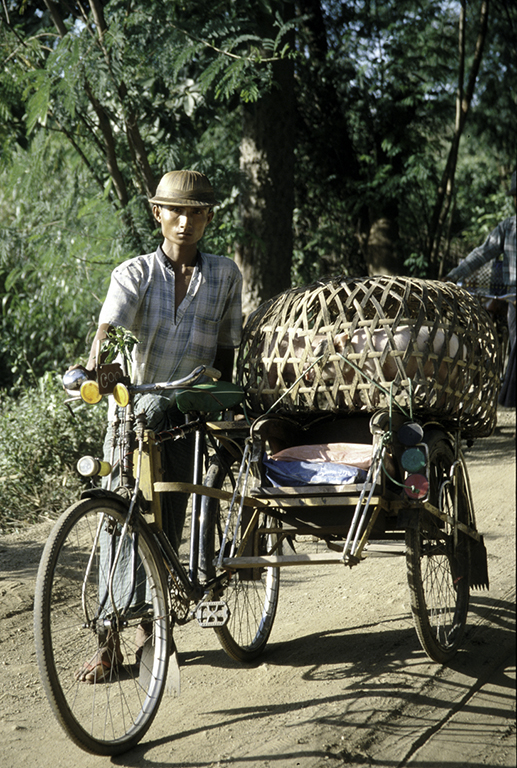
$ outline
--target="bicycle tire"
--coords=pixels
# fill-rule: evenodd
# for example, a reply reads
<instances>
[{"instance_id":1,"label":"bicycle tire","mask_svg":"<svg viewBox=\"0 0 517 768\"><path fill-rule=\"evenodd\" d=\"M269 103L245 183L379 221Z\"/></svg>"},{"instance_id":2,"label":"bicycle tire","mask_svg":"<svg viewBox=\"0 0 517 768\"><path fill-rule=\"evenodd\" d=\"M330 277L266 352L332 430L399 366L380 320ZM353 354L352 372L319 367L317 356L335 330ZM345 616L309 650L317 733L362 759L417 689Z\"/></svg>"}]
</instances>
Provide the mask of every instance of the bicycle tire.
<instances>
[{"instance_id":1,"label":"bicycle tire","mask_svg":"<svg viewBox=\"0 0 517 768\"><path fill-rule=\"evenodd\" d=\"M469 542L466 534L456 528L456 544L452 524L441 521L429 512L421 511L417 527L406 529L406 554L412 611L417 633L422 647L431 659L440 663L446 663L455 655L461 643L465 629L469 605ZM461 462L455 464L453 450L441 431L433 431L425 437L429 452L429 502L449 515L468 525L470 520L470 504ZM452 470L454 474L454 483L450 482Z\"/></svg>"},{"instance_id":2,"label":"bicycle tire","mask_svg":"<svg viewBox=\"0 0 517 768\"><path fill-rule=\"evenodd\" d=\"M225 585L223 597L229 608L230 616L227 625L213 628L222 647L232 659L242 662L251 662L264 651L271 632L278 604L280 575L278 566L245 571L237 569L231 573ZM202 505L201 556L208 581L224 573L216 565L230 507L229 502L205 497ZM233 492L239 464L215 458L208 469L204 484L210 487ZM281 555L281 546L278 533L264 533L259 537L259 542L252 554L266 554L269 550ZM267 528L275 520L261 512L254 530ZM230 517L229 531L235 529L238 505L234 505ZM226 551L231 546L227 542Z\"/></svg>"},{"instance_id":3,"label":"bicycle tire","mask_svg":"<svg viewBox=\"0 0 517 768\"><path fill-rule=\"evenodd\" d=\"M91 683L76 680L76 675L88 660L93 659L106 635L106 624L114 621L115 612L106 607L99 619L99 595L104 592L107 547L113 540L119 539L127 508L122 500L91 498L77 502L62 514L51 533L43 552L36 582L34 617L36 655L44 689L55 716L67 735L83 750L100 755L116 755L127 751L138 743L151 725L159 706L166 682L170 642L167 591L161 560L152 535L144 522L139 525L137 582L145 598L140 606L126 611L125 621L116 634L124 658L123 664L110 671L108 679ZM142 620L153 628L138 665L135 656L135 629ZM122 589L116 584L121 605L125 600Z\"/></svg>"}]
</instances>

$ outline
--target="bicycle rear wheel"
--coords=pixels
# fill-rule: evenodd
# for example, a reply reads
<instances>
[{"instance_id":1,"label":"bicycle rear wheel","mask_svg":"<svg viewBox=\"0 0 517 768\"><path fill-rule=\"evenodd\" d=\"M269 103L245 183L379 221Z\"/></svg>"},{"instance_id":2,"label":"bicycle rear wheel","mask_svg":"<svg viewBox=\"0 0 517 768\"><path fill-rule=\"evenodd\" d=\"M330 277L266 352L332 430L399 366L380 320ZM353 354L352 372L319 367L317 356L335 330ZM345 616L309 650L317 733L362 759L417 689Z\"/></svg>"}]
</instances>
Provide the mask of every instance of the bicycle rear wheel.
<instances>
[{"instance_id":1,"label":"bicycle rear wheel","mask_svg":"<svg viewBox=\"0 0 517 768\"><path fill-rule=\"evenodd\" d=\"M151 725L161 700L166 680L169 657L169 625L166 585L162 574L161 561L152 536L144 522L140 525L137 540L138 562L133 600L127 609L130 578L127 567L120 564L115 569L111 594L107 592L110 552L114 552L118 544L126 510L124 503L115 498L107 499L92 498L78 502L67 510L57 522L45 546L37 577L34 614L36 653L43 685L54 714L69 737L82 749L99 755L117 755L136 745ZM123 655L123 661L110 669L103 681L85 682L77 679L77 673L107 644ZM148 640L136 656L136 628L143 623L147 631ZM125 556L133 548L128 538Z\"/></svg>"},{"instance_id":2,"label":"bicycle rear wheel","mask_svg":"<svg viewBox=\"0 0 517 768\"><path fill-rule=\"evenodd\" d=\"M406 546L408 573L412 610L418 636L422 646L430 658L440 663L447 663L457 651L464 635L469 605L469 547L468 536L449 522L443 522L429 512L421 511L417 528L409 528L406 532ZM466 524L470 522L470 506L462 465L454 462L454 454L448 441L443 438L443 433L434 431L426 439L429 451L429 501L453 519Z\"/></svg>"},{"instance_id":3,"label":"bicycle rear wheel","mask_svg":"<svg viewBox=\"0 0 517 768\"><path fill-rule=\"evenodd\" d=\"M229 656L238 661L250 662L262 653L270 636L278 604L279 586L279 568L274 567L242 569L237 569L229 573L223 596L229 608L230 616L226 626L213 628L223 648ZM203 524L201 534L204 567L208 581L225 572L216 566L229 516L229 539L225 545L225 554L229 554L234 531L237 524L238 504L234 504L230 512L230 502L204 497ZM261 512L253 521L251 508L245 507L242 521L237 530L235 553L239 552L243 533L249 527L245 555L265 555L269 553L281 554L280 538L277 532L268 532L268 528L274 527L275 519ZM239 464L215 458L208 470L204 485L233 493ZM245 493L249 494L249 485Z\"/></svg>"}]
</instances>

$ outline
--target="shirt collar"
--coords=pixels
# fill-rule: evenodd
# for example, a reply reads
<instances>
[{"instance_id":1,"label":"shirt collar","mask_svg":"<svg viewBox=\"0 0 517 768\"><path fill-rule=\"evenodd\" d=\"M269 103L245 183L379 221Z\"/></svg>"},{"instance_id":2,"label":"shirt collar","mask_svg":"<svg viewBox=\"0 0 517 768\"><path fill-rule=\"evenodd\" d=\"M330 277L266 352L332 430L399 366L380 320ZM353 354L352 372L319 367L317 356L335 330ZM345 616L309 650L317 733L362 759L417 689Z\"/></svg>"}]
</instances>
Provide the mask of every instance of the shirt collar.
<instances>
[{"instance_id":1,"label":"shirt collar","mask_svg":"<svg viewBox=\"0 0 517 768\"><path fill-rule=\"evenodd\" d=\"M165 266L168 271L174 272L172 265L170 261L164 252L162 247L163 246L159 245L156 252L159 258ZM202 272L203 256L202 251L201 253L198 248L197 255L197 260L195 265L200 272Z\"/></svg>"}]
</instances>

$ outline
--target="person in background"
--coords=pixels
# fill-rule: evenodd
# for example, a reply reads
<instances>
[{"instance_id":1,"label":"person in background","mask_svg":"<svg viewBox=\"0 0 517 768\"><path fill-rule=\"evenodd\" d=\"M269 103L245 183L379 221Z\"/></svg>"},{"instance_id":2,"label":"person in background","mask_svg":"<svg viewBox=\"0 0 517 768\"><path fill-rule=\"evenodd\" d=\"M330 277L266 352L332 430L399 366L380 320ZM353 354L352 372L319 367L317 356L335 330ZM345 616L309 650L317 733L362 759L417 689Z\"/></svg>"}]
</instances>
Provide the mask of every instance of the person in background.
<instances>
[{"instance_id":1,"label":"person in background","mask_svg":"<svg viewBox=\"0 0 517 768\"><path fill-rule=\"evenodd\" d=\"M460 264L446 275L443 280L457 282L464 279L488 262L503 255L502 273L506 294L513 294L513 299L508 300L508 311L507 315L510 349L502 388L499 400L500 404L506 407L516 407L516 389L517 385L515 357L516 343L516 307L515 303L516 283L516 219L515 214L500 222L488 236L483 244L474 249ZM509 195L513 196L515 206L517 211L517 198L516 171L511 176Z\"/></svg>"}]
</instances>

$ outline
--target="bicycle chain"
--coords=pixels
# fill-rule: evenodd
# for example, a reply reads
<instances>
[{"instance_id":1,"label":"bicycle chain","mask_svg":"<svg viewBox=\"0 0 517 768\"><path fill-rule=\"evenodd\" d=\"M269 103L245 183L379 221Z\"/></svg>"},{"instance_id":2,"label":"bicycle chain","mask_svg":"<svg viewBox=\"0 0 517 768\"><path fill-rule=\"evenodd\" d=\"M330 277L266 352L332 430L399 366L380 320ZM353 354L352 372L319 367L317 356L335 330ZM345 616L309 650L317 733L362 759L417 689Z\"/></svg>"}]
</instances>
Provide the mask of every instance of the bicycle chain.
<instances>
[{"instance_id":1,"label":"bicycle chain","mask_svg":"<svg viewBox=\"0 0 517 768\"><path fill-rule=\"evenodd\" d=\"M171 610L175 623L179 624L183 624L187 622L189 618L190 606L191 601L182 583L172 569L168 568L168 584L170 600Z\"/></svg>"}]
</instances>

